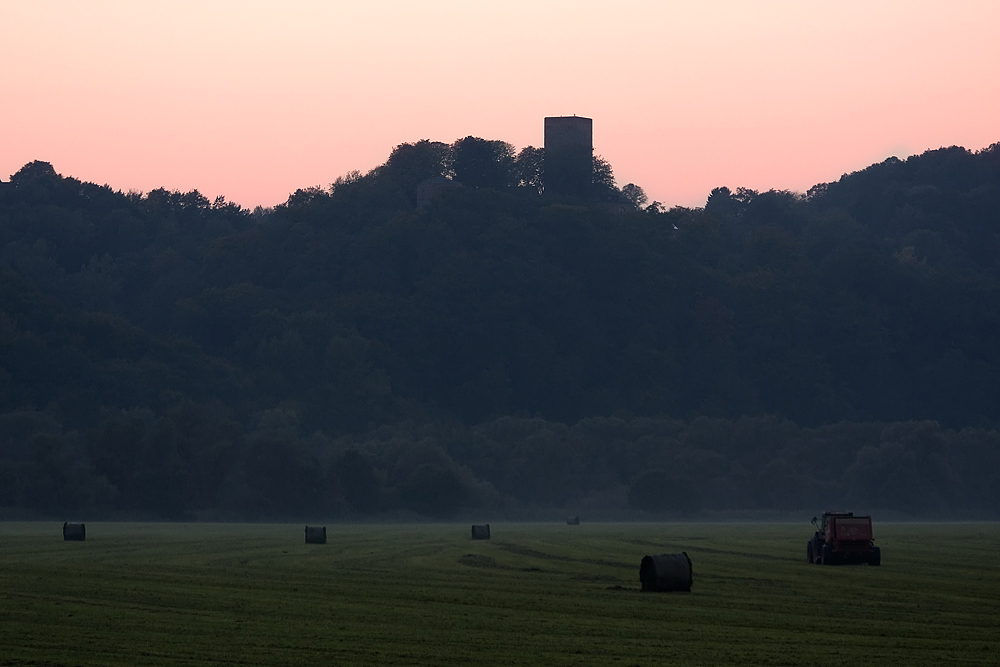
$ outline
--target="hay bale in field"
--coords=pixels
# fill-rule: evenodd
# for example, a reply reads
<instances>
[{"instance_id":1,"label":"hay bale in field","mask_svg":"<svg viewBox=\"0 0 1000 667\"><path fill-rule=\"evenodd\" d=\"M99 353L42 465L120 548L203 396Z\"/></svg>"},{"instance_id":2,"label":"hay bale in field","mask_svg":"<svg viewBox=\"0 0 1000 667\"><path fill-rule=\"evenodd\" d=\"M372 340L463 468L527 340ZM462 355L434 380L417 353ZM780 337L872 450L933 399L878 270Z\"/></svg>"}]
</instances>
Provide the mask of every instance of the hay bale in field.
<instances>
[{"instance_id":1,"label":"hay bale in field","mask_svg":"<svg viewBox=\"0 0 1000 667\"><path fill-rule=\"evenodd\" d=\"M567 517L567 525L580 525L580 517L578 516Z\"/></svg>"},{"instance_id":2,"label":"hay bale in field","mask_svg":"<svg viewBox=\"0 0 1000 667\"><path fill-rule=\"evenodd\" d=\"M86 538L86 529L84 523L74 523L64 522L63 527L63 536L65 541L84 541Z\"/></svg>"},{"instance_id":3,"label":"hay bale in field","mask_svg":"<svg viewBox=\"0 0 1000 667\"><path fill-rule=\"evenodd\" d=\"M307 526L305 528L305 544L326 544L327 540L325 526Z\"/></svg>"},{"instance_id":4,"label":"hay bale in field","mask_svg":"<svg viewBox=\"0 0 1000 667\"><path fill-rule=\"evenodd\" d=\"M471 536L473 540L486 540L490 539L490 526L488 523L483 525L472 525Z\"/></svg>"},{"instance_id":5,"label":"hay bale in field","mask_svg":"<svg viewBox=\"0 0 1000 667\"><path fill-rule=\"evenodd\" d=\"M679 554L663 554L651 556L647 555L642 559L640 569L640 579L643 591L659 592L690 591L693 581L693 573L691 561L685 551Z\"/></svg>"}]
</instances>

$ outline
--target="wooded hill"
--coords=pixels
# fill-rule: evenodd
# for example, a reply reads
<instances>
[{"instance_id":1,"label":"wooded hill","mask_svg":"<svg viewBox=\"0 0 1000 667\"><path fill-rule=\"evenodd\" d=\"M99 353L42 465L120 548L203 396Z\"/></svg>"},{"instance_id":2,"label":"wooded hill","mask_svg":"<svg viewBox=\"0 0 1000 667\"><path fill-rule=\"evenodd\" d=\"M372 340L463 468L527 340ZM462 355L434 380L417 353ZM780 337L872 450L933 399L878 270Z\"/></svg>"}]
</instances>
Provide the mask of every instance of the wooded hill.
<instances>
[{"instance_id":1,"label":"wooded hill","mask_svg":"<svg viewBox=\"0 0 1000 667\"><path fill-rule=\"evenodd\" d=\"M423 515L520 512L573 506L626 512L816 508L825 503L893 509L918 515L996 514L1000 507L1000 346L996 345L1000 301L1000 144L976 153L953 147L872 166L806 193L713 189L704 208L663 210L658 204L624 213L603 203L619 197L609 165L599 161L593 197L559 200L544 194L543 155L534 148L515 154L508 144L468 138L452 144L402 144L378 169L344 176L327 188L300 189L274 210L248 210L192 192L123 193L58 175L47 163L29 163L0 188L0 506L46 511L130 512L163 517L233 516L268 518L413 512ZM417 184L441 174L462 182L418 209Z\"/></svg>"}]
</instances>

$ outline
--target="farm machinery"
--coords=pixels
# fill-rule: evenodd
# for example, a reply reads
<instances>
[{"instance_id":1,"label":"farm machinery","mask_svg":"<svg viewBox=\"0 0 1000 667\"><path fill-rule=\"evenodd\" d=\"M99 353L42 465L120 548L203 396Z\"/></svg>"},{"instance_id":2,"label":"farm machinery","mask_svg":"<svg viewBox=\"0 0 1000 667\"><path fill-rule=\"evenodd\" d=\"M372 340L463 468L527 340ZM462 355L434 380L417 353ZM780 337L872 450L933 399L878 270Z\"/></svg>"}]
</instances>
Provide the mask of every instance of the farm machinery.
<instances>
[{"instance_id":1,"label":"farm machinery","mask_svg":"<svg viewBox=\"0 0 1000 667\"><path fill-rule=\"evenodd\" d=\"M874 545L871 516L856 516L852 513L828 512L822 515L821 521L815 517L811 520L817 530L807 546L807 556L809 563L828 565L832 564L861 563L877 566L882 562L880 548Z\"/></svg>"}]
</instances>

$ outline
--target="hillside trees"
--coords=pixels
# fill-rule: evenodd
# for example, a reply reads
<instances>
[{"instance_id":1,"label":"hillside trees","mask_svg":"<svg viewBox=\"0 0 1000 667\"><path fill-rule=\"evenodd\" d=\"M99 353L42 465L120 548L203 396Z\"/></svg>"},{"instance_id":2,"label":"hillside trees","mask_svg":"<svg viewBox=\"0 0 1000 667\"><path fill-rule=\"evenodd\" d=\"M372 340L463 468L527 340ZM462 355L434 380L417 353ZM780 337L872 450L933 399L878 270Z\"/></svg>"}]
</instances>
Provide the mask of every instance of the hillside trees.
<instances>
[{"instance_id":1,"label":"hillside trees","mask_svg":"<svg viewBox=\"0 0 1000 667\"><path fill-rule=\"evenodd\" d=\"M195 192L123 193L61 176L46 163L30 163L0 189L0 504L54 513L80 506L152 516L296 516L311 509L347 517L388 511L452 517L474 508L567 506L591 501L630 511L685 511L643 473L699 490L702 510L777 510L836 500L923 514L992 512L1000 496L986 470L996 470L1000 361L994 340L1000 312L996 237L1000 196L997 146L976 154L953 148L878 165L801 194L714 189L705 208L614 212L585 200L545 198L539 149L514 151L505 143L466 138L451 145L425 141L397 146L387 162L366 174L351 173L327 188L303 188L274 210L255 214ZM429 177L462 174L470 181L418 211L414 188Z\"/></svg>"}]
</instances>

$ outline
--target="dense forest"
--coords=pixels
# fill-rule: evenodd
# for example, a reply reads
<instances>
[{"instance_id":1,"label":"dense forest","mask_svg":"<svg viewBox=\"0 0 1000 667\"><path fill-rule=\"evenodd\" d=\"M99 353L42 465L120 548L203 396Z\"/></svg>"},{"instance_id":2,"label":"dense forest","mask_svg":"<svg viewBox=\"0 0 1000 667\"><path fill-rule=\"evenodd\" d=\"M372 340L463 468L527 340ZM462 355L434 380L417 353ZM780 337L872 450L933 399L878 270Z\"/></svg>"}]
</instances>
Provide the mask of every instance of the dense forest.
<instances>
[{"instance_id":1,"label":"dense forest","mask_svg":"<svg viewBox=\"0 0 1000 667\"><path fill-rule=\"evenodd\" d=\"M977 153L954 147L878 164L802 193L715 188L703 208L664 208L632 184L617 188L610 164L595 157L594 184L587 196L558 198L544 192L544 151L470 137L448 144L426 141L398 146L381 167L294 192L280 207L250 210L193 192L122 192L60 175L46 162L32 162L0 184L0 515L231 519L543 516L564 511L611 517L695 517L844 508L918 517L998 516L1000 505L1000 143ZM418 186L434 178L448 186L418 202Z\"/></svg>"}]
</instances>

